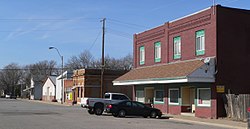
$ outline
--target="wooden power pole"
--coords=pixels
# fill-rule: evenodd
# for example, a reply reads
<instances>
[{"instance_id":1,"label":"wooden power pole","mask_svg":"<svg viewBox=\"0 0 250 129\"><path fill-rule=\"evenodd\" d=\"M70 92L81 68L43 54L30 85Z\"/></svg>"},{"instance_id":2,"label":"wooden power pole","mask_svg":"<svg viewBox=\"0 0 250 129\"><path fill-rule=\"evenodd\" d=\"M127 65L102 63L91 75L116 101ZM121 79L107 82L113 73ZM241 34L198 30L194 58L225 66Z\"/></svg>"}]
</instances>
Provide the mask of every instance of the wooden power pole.
<instances>
[{"instance_id":1,"label":"wooden power pole","mask_svg":"<svg viewBox=\"0 0 250 129\"><path fill-rule=\"evenodd\" d=\"M102 57L101 72L101 79L100 94L101 99L103 97L104 83L104 69L105 65L104 52L104 48L105 34L105 24L106 18L104 18L100 21L103 23L102 28Z\"/></svg>"}]
</instances>

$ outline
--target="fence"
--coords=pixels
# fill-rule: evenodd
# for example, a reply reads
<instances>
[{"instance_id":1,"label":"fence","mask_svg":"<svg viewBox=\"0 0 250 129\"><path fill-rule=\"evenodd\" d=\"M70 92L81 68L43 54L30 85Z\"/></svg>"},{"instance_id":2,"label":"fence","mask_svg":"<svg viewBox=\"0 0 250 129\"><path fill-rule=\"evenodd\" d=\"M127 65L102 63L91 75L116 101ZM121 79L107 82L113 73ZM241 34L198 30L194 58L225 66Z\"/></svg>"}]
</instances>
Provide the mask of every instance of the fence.
<instances>
[{"instance_id":1,"label":"fence","mask_svg":"<svg viewBox=\"0 0 250 129\"><path fill-rule=\"evenodd\" d=\"M240 121L247 121L247 108L250 107L250 94L242 94L238 95L232 94L227 94L225 95L227 100L226 101L225 107L227 115L227 117L233 120Z\"/></svg>"}]
</instances>

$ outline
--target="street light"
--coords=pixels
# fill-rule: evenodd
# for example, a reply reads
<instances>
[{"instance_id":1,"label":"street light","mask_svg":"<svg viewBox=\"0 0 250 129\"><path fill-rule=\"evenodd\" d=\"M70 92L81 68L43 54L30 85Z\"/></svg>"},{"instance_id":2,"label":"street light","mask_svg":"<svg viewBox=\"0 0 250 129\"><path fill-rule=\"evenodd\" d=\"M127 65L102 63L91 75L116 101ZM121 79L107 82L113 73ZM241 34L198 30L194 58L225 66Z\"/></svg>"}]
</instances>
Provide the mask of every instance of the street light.
<instances>
[{"instance_id":1,"label":"street light","mask_svg":"<svg viewBox=\"0 0 250 129\"><path fill-rule=\"evenodd\" d=\"M64 92L63 87L64 89L63 84L63 57L60 53L58 49L55 47L51 46L51 47L48 48L51 49L56 49L56 50L58 53L61 59L61 89L62 87L61 92L61 104L63 104L64 100L64 94L63 90Z\"/></svg>"}]
</instances>

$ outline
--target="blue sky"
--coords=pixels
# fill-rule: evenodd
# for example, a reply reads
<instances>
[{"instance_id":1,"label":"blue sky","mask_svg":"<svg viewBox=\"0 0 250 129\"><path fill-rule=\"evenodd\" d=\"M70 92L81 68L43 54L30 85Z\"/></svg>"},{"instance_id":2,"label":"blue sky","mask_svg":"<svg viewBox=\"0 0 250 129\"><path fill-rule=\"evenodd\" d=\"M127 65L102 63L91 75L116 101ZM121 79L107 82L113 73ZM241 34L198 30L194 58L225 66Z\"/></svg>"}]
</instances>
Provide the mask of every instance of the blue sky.
<instances>
[{"instance_id":1,"label":"blue sky","mask_svg":"<svg viewBox=\"0 0 250 129\"><path fill-rule=\"evenodd\" d=\"M212 0L0 0L0 69L11 63L17 63L22 66L24 65L36 63L39 61L48 60L56 60L60 65L60 60L59 56L55 50L48 50L49 46L55 46L65 58L65 63L72 56L78 55L85 50L89 50L93 54L96 59L101 57L101 36L102 23L99 21L103 18L107 18L106 24L105 47L105 55L117 58L123 57L130 53L133 54L133 34L141 32L160 25L168 21L170 21L211 6L213 2ZM247 9L250 10L250 0L216 0L216 3L225 6Z\"/></svg>"}]
</instances>

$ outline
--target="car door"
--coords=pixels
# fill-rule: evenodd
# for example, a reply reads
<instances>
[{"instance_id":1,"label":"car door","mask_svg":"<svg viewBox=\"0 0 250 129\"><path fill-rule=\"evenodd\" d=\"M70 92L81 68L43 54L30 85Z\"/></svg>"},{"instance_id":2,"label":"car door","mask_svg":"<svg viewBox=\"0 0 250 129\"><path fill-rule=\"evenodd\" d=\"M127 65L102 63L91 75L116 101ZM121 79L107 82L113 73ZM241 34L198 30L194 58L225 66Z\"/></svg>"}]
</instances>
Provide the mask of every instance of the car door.
<instances>
[{"instance_id":1,"label":"car door","mask_svg":"<svg viewBox=\"0 0 250 129\"><path fill-rule=\"evenodd\" d=\"M125 110L126 114L127 115L131 115L133 111L131 101L124 101L126 102L122 102L120 106L120 109L118 110Z\"/></svg>"},{"instance_id":2,"label":"car door","mask_svg":"<svg viewBox=\"0 0 250 129\"><path fill-rule=\"evenodd\" d=\"M136 102L132 102L132 115L141 116L145 114L145 106L143 104Z\"/></svg>"}]
</instances>

